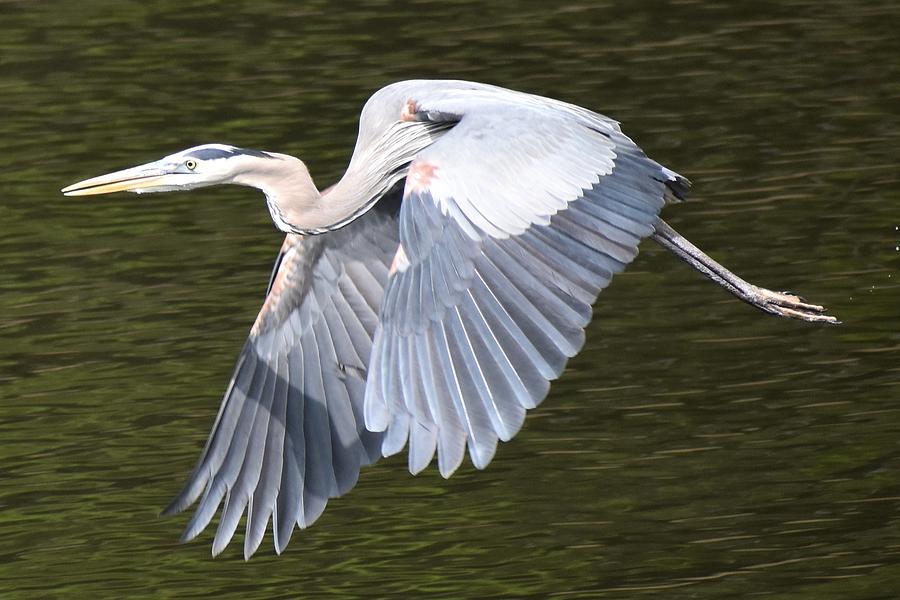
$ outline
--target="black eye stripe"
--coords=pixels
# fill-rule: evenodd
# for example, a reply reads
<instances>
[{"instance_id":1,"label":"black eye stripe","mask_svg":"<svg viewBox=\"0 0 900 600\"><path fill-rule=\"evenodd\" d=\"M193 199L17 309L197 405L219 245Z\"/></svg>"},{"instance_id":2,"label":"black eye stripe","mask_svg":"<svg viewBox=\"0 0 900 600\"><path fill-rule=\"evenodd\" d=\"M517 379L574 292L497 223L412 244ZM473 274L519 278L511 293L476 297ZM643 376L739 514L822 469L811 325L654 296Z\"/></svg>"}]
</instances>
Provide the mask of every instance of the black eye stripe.
<instances>
[{"instance_id":1,"label":"black eye stripe","mask_svg":"<svg viewBox=\"0 0 900 600\"><path fill-rule=\"evenodd\" d=\"M191 152L188 156L201 160L211 160L231 157L237 155L246 155L264 158L275 158L264 152L250 149L234 148L225 149L221 148L203 148Z\"/></svg>"}]
</instances>

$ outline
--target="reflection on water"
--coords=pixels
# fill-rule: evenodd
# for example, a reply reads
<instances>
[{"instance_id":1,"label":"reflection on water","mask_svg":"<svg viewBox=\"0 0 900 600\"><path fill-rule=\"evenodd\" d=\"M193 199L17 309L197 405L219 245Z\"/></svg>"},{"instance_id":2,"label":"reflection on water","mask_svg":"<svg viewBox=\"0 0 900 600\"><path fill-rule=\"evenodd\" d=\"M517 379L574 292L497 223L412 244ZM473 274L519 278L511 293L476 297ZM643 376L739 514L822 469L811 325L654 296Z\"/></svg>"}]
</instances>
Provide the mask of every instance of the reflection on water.
<instances>
[{"instance_id":1,"label":"reflection on water","mask_svg":"<svg viewBox=\"0 0 900 600\"><path fill-rule=\"evenodd\" d=\"M771 594L794 598L889 598L900 577L900 413L897 168L900 151L900 46L894 30L900 11L892 2L668 3L581 2L552 7L538 2L394 4L370 0L352 6L313 1L291 7L272 2L217 4L192 0L154 3L0 3L0 95L4 109L0 163L0 440L0 596L276 597L343 595L477 597L629 597L663 589L668 597L723 597ZM82 177L139 163L200 142L217 141L300 154L323 185L341 172L354 140L357 110L369 92L388 81L418 76L453 76L487 81L582 103L616 117L647 152L695 181L693 202L667 209L666 218L699 245L752 282L806 293L845 320L837 329L766 318L739 304L652 245L598 302L585 350L484 473L467 467L447 482L432 471L412 479L401 456L366 470L353 494L332 504L314 528L296 535L285 556L261 554L245 565L236 546L215 562L208 557L209 536L186 547L176 544L184 518L157 520L156 513L178 489L205 439L236 352L256 312L279 241L259 197L246 190L204 190L185 195L68 200L56 190Z\"/></svg>"}]
</instances>

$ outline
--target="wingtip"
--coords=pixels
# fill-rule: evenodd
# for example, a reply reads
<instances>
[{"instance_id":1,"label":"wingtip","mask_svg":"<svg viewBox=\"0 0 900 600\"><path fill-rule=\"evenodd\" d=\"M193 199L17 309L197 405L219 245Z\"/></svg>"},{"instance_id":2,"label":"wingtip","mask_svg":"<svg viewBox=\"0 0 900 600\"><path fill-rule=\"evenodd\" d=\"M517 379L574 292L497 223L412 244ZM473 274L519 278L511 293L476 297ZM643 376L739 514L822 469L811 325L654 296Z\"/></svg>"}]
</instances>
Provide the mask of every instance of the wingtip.
<instances>
[{"instance_id":1,"label":"wingtip","mask_svg":"<svg viewBox=\"0 0 900 600\"><path fill-rule=\"evenodd\" d=\"M184 511L189 507L197 500L209 481L209 473L195 469L189 476L183 487L178 493L160 513L160 516L170 516Z\"/></svg>"},{"instance_id":2,"label":"wingtip","mask_svg":"<svg viewBox=\"0 0 900 600\"><path fill-rule=\"evenodd\" d=\"M293 533L295 522L287 519L277 520L277 510L273 514L273 542L276 554L281 555L288 545Z\"/></svg>"},{"instance_id":3,"label":"wingtip","mask_svg":"<svg viewBox=\"0 0 900 600\"><path fill-rule=\"evenodd\" d=\"M492 444L476 444L469 441L469 454L474 467L479 470L484 470L491 462L496 452L497 446L497 441L495 437Z\"/></svg>"},{"instance_id":4,"label":"wingtip","mask_svg":"<svg viewBox=\"0 0 900 600\"><path fill-rule=\"evenodd\" d=\"M211 552L213 557L215 557L222 553L229 544L230 540L230 537L226 539L220 539L218 535L217 535L213 542L212 548Z\"/></svg>"},{"instance_id":5,"label":"wingtip","mask_svg":"<svg viewBox=\"0 0 900 600\"><path fill-rule=\"evenodd\" d=\"M203 507L198 507L198 509L188 522L184 530L180 539L182 543L190 541L197 537L208 525L213 515L214 509L210 509L202 510Z\"/></svg>"},{"instance_id":6,"label":"wingtip","mask_svg":"<svg viewBox=\"0 0 900 600\"><path fill-rule=\"evenodd\" d=\"M443 453L439 451L438 454L438 468L441 475L444 479L449 479L461 465L464 455L463 451L457 455L459 456L454 456L453 459L448 459L446 451Z\"/></svg>"},{"instance_id":7,"label":"wingtip","mask_svg":"<svg viewBox=\"0 0 900 600\"><path fill-rule=\"evenodd\" d=\"M415 452L411 448L408 452L408 469L411 475L415 476L420 474L432 461L434 452L432 449L431 453L423 452Z\"/></svg>"},{"instance_id":8,"label":"wingtip","mask_svg":"<svg viewBox=\"0 0 900 600\"><path fill-rule=\"evenodd\" d=\"M664 181L666 188L666 200L670 202L681 202L686 200L689 194L692 184L689 179L669 169L663 167L663 171L668 180Z\"/></svg>"},{"instance_id":9,"label":"wingtip","mask_svg":"<svg viewBox=\"0 0 900 600\"><path fill-rule=\"evenodd\" d=\"M370 431L375 432L383 432L388 428L389 422L389 411L386 403L377 393L371 392L372 386L370 383L367 387L364 403L364 419L366 428Z\"/></svg>"},{"instance_id":10,"label":"wingtip","mask_svg":"<svg viewBox=\"0 0 900 600\"><path fill-rule=\"evenodd\" d=\"M186 543L191 541L196 538L199 533L200 532L194 531L189 527L186 527L182 533L179 539L179 543Z\"/></svg>"},{"instance_id":11,"label":"wingtip","mask_svg":"<svg viewBox=\"0 0 900 600\"><path fill-rule=\"evenodd\" d=\"M289 532L284 544L280 544L282 536L279 533L279 525L278 510L274 510L272 516L272 522L273 544L276 555L280 556L287 544L290 538L290 534ZM293 529L292 525L291 529Z\"/></svg>"},{"instance_id":12,"label":"wingtip","mask_svg":"<svg viewBox=\"0 0 900 600\"><path fill-rule=\"evenodd\" d=\"M179 498L175 498L166 506L158 513L158 517L168 517L183 512L187 506L179 500L182 500Z\"/></svg>"}]
</instances>

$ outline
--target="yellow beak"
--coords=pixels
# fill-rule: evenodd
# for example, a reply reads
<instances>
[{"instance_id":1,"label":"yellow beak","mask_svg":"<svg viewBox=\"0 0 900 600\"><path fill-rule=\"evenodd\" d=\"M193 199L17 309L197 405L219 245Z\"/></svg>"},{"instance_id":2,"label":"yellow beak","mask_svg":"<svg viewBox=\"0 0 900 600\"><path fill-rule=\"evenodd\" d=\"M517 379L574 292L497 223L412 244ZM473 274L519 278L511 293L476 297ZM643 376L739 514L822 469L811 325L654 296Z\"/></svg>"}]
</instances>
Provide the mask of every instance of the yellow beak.
<instances>
[{"instance_id":1,"label":"yellow beak","mask_svg":"<svg viewBox=\"0 0 900 600\"><path fill-rule=\"evenodd\" d=\"M123 191L130 191L139 193L148 188L157 187L164 184L163 180L169 174L156 163L151 163L126 169L84 180L66 187L61 190L64 195L71 196L78 196L104 194Z\"/></svg>"}]
</instances>

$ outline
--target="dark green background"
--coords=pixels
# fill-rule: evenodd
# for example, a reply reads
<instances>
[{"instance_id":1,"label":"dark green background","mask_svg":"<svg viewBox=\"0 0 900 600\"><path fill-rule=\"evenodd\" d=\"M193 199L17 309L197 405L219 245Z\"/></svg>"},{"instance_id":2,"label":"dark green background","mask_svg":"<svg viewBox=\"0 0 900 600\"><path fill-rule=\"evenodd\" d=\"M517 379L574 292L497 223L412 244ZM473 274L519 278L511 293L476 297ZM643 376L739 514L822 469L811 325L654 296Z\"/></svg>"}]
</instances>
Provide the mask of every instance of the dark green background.
<instances>
[{"instance_id":1,"label":"dark green background","mask_svg":"<svg viewBox=\"0 0 900 600\"><path fill-rule=\"evenodd\" d=\"M900 585L900 250L900 39L897 1L667 2L231 2L0 2L0 597L70 598L517 597L816 598L895 598ZM770 318L738 303L649 241L633 266L600 296L586 346L519 434L482 473L467 466L446 482L434 471L409 477L402 455L365 470L357 488L275 558L269 540L249 564L240 559L240 543L211 560L209 531L188 546L176 543L186 517L156 518L198 457L236 354L260 303L280 235L272 229L261 195L246 189L210 189L187 194L66 199L57 190L79 179L143 162L198 143L218 141L300 155L323 187L341 174L353 144L359 106L374 89L396 79L435 76L480 80L568 100L612 115L650 155L695 181L692 202L666 209L666 218L681 232L748 280L768 287L793 289L827 306L845 322L836 328Z\"/></svg>"}]
</instances>

